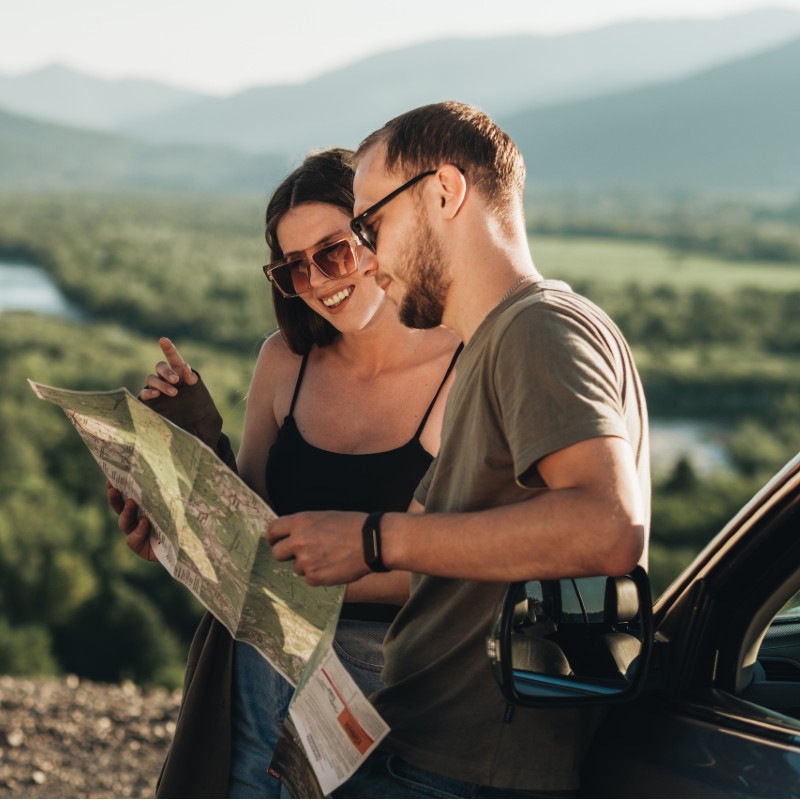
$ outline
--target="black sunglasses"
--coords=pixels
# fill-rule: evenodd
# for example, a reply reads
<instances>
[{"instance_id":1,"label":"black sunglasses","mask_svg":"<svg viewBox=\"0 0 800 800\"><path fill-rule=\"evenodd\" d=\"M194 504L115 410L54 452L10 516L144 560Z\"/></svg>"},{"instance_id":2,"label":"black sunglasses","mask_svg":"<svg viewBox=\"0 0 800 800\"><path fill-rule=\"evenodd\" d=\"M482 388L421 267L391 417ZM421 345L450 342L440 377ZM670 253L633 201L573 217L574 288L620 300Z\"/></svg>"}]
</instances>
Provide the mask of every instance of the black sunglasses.
<instances>
[{"instance_id":1,"label":"black sunglasses","mask_svg":"<svg viewBox=\"0 0 800 800\"><path fill-rule=\"evenodd\" d=\"M353 219L350 224L351 228L362 244L368 248L371 252L376 253L377 233L366 220L385 205L404 191L423 179L437 173L438 168L420 173L387 195ZM459 171L464 175L464 169L458 167Z\"/></svg>"}]
</instances>

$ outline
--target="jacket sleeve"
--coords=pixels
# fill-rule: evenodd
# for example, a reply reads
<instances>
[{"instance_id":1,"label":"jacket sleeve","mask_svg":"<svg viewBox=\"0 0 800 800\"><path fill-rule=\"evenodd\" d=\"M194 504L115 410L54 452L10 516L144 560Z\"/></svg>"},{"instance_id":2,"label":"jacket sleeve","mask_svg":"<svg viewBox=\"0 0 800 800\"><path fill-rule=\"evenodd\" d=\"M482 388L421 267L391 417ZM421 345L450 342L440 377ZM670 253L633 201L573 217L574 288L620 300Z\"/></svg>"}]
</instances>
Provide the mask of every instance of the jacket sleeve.
<instances>
[{"instance_id":1,"label":"jacket sleeve","mask_svg":"<svg viewBox=\"0 0 800 800\"><path fill-rule=\"evenodd\" d=\"M174 736L157 783L156 798L219 798L228 796L231 749L231 703L234 642L228 631L207 611L199 625L190 648L185 677L182 700Z\"/></svg>"}]
</instances>

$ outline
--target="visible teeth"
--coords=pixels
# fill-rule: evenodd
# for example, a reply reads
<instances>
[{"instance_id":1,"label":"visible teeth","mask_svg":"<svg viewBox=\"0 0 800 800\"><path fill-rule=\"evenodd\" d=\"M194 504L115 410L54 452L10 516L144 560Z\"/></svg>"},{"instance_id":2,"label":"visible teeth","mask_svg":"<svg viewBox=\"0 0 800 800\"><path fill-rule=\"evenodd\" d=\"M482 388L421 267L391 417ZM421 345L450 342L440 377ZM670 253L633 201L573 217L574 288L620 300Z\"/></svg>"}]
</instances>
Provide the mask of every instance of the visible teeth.
<instances>
[{"instance_id":1,"label":"visible teeth","mask_svg":"<svg viewBox=\"0 0 800 800\"><path fill-rule=\"evenodd\" d=\"M331 296L322 300L322 301L325 306L330 308L338 306L345 299L350 296L352 290L350 288L346 288Z\"/></svg>"}]
</instances>

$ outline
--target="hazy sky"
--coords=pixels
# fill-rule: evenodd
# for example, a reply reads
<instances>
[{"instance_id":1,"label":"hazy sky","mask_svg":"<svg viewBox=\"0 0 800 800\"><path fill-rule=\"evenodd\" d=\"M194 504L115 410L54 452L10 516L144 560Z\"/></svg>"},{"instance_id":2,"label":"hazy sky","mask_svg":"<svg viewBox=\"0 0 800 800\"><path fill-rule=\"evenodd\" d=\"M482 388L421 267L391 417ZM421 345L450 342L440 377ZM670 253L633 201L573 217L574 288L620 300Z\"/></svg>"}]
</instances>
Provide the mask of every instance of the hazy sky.
<instances>
[{"instance_id":1,"label":"hazy sky","mask_svg":"<svg viewBox=\"0 0 800 800\"><path fill-rule=\"evenodd\" d=\"M778 7L800 9L800 0L557 0L281 0L20 0L0 0L0 74L18 74L57 61L97 76L149 78L211 93L228 93L253 85L300 81L383 50L447 36L478 36L520 33L559 34L631 19L723 16L759 8Z\"/></svg>"}]
</instances>

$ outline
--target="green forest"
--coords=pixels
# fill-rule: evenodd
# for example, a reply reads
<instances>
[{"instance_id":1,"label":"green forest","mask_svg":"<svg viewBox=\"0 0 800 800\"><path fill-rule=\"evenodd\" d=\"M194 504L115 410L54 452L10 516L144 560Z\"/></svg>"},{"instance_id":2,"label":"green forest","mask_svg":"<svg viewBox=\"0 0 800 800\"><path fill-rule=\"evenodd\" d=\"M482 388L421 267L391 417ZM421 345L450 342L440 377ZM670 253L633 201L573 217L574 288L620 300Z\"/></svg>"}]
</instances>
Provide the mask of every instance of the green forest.
<instances>
[{"instance_id":1,"label":"green forest","mask_svg":"<svg viewBox=\"0 0 800 800\"><path fill-rule=\"evenodd\" d=\"M139 388L160 354L156 337L168 334L210 386L235 446L238 442L249 378L262 339L275 328L267 285L259 266L269 259L262 235L266 197L254 195L114 194L0 194L0 259L40 265L85 317L73 321L26 312L0 313L0 674L54 674L70 672L98 680L179 686L188 642L200 613L197 602L159 566L141 561L128 551L105 499L104 478L71 425L56 408L35 398L25 379L76 389ZM799 199L770 197L745 200L708 196L643 197L623 194L598 196L541 193L528 198L528 221L533 258L547 277L564 278L610 312L634 347L653 418L708 420L724 427L729 466L706 473L686 458L654 474L651 567L654 593L661 591L773 473L800 449L800 272Z\"/></svg>"}]
</instances>

